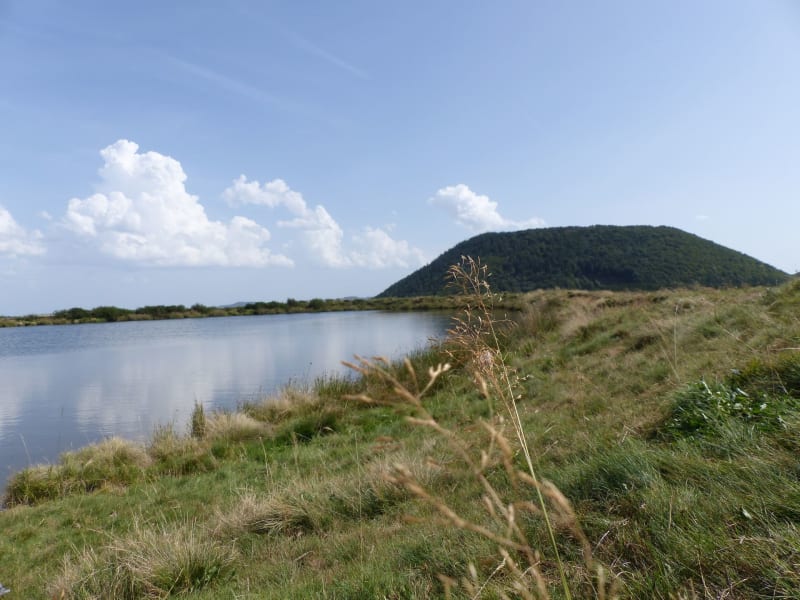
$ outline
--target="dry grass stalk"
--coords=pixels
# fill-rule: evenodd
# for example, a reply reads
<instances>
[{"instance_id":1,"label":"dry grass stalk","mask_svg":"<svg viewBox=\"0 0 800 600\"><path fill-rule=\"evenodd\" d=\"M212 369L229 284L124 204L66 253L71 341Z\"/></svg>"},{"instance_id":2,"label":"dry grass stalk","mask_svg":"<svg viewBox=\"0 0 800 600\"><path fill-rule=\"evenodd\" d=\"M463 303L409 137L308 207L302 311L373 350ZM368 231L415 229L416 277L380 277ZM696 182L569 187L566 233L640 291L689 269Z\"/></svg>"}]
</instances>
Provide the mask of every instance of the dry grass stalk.
<instances>
[{"instance_id":1,"label":"dry grass stalk","mask_svg":"<svg viewBox=\"0 0 800 600\"><path fill-rule=\"evenodd\" d=\"M488 401L499 399L505 410L505 416L494 416L492 423L482 423L489 438L487 448L477 450L463 435L442 425L424 406L423 397L451 367L448 363L429 368L427 382L420 382L411 362L407 359L404 364L412 389L401 383L384 358L368 359L356 357L356 363L347 365L363 375L385 381L395 393L394 397L377 400L365 394L351 397L365 402L413 408L414 415L406 418L412 424L430 429L445 439L483 489L483 502L489 517L489 524L477 523L459 514L442 498L429 492L403 464L397 464L385 475L389 481L402 486L437 510L444 521L458 528L473 532L497 544L502 560L490 579L501 569L513 578L512 591L519 598L550 598L546 576L541 572L539 552L534 549L519 521L519 513L528 513L544 519L558 568L561 591L567 599L573 598L558 550L550 515L567 528L581 545L585 566L593 574L595 595L602 600L616 596L614 583L606 584L604 568L592 557L592 550L567 499L550 483L540 481L536 475L516 401L510 370L503 359L499 337L491 307L491 292L488 284L486 267L470 258L464 258L461 264L449 269L452 279L465 296L464 314L455 319L446 350L454 361L471 369L478 389ZM490 481L488 475L497 465L501 465L512 487L512 492L523 496L532 489L538 502L508 500ZM475 568L471 567L471 577L458 582L450 578L440 577L447 597L455 586L460 586L473 597L478 597L489 581L479 582ZM506 418L510 420L516 441L523 453L527 472L514 467L514 449L504 433Z\"/></svg>"}]
</instances>

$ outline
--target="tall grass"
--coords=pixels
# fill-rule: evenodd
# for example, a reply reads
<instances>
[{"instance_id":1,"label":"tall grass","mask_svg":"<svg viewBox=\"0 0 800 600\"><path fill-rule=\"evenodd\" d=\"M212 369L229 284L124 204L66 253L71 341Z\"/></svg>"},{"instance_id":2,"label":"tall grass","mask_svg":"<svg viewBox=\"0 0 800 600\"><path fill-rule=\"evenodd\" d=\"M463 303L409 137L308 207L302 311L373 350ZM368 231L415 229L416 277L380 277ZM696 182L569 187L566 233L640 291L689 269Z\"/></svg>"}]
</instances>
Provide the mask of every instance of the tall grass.
<instances>
[{"instance_id":1,"label":"tall grass","mask_svg":"<svg viewBox=\"0 0 800 600\"><path fill-rule=\"evenodd\" d=\"M455 319L444 351L457 363L469 371L479 392L492 408L489 420L479 423L486 433L483 448L474 445L474 439L442 424L426 406L425 397L452 368L450 362L429 367L426 379L419 377L410 359L403 362L407 381L402 381L385 359L368 359L357 357L357 363L345 363L364 377L385 381L395 394L377 399L367 394L351 396L368 404L383 404L413 411L406 419L413 425L428 429L443 438L480 487L485 514L482 521L462 515L443 496L430 492L406 465L397 463L386 475L387 481L402 486L435 509L446 523L486 538L498 546L499 561L495 569L482 581L474 564L469 564L469 575L458 580L440 574L447 597L458 586L474 598L478 597L492 578L502 572L512 580L508 588L521 598L549 599L551 595L551 578L544 565L555 562L560 593L569 600L573 594L556 538L555 523L579 545L586 570L585 579L594 596L601 599L616 597L616 583L607 581L607 571L593 556L592 548L568 500L552 483L540 479L534 466L525 430L517 406L516 377L504 358L486 267L470 257L462 257L462 264L451 267L449 275L463 297L463 310ZM545 559L531 540L528 522L530 517L541 519L545 525L552 561ZM524 464L521 470L516 464L520 453ZM513 439L506 436L508 422L513 433ZM502 410L495 414L494 405L499 404ZM584 596L587 588L580 586Z\"/></svg>"}]
</instances>

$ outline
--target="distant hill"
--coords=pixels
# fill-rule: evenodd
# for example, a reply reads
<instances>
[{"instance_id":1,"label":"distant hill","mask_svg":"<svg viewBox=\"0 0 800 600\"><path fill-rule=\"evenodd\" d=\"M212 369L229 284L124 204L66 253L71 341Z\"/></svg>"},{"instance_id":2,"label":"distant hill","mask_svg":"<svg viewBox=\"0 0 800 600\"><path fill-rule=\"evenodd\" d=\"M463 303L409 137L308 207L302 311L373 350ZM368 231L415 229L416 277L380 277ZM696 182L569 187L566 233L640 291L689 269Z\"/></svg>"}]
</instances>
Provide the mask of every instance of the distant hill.
<instances>
[{"instance_id":1,"label":"distant hill","mask_svg":"<svg viewBox=\"0 0 800 600\"><path fill-rule=\"evenodd\" d=\"M480 257L491 273L490 285L494 291L528 291L541 288L594 289L656 289L699 285L717 287L752 285L773 285L787 281L789 275L754 258L675 228L663 226L596 226L587 227L562 227L535 229L513 232L481 234L458 244L430 263L387 288L379 297L401 297L444 294L448 267L459 262L461 256Z\"/></svg>"}]
</instances>

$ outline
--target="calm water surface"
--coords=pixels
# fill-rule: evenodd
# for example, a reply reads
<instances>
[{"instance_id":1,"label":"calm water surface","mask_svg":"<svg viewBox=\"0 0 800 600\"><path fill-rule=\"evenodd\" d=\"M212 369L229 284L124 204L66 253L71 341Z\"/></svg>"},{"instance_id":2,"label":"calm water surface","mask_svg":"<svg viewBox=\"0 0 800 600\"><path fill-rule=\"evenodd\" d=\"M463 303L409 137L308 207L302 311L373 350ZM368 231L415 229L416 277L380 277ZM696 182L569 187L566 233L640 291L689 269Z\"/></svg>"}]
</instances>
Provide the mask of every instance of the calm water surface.
<instances>
[{"instance_id":1,"label":"calm water surface","mask_svg":"<svg viewBox=\"0 0 800 600\"><path fill-rule=\"evenodd\" d=\"M346 312L336 313L276 315L0 329L0 490L11 473L32 463L56 463L59 453L115 435L137 440L147 439L156 425L173 422L179 429L187 425L195 401L209 410L236 407L238 403L268 395L290 382L306 383L321 375L347 372L339 361L352 359L353 354L397 356L424 345L430 337L442 337L450 321L442 314L414 313Z\"/></svg>"}]
</instances>

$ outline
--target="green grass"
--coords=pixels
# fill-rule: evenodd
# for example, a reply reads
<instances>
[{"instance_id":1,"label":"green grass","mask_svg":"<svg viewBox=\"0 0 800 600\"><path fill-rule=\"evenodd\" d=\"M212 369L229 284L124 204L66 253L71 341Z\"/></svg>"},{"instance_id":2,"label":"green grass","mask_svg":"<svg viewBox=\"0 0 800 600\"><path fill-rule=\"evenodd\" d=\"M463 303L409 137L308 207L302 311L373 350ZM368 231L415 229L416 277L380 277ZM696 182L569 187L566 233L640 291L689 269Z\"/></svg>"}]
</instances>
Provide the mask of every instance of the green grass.
<instances>
[{"instance_id":1,"label":"green grass","mask_svg":"<svg viewBox=\"0 0 800 600\"><path fill-rule=\"evenodd\" d=\"M161 428L144 447L115 440L66 455L55 465L24 470L12 479L6 496L11 508L0 513L0 581L13 591L9 598L89 598L182 596L200 598L441 598L450 579L481 588L481 598L522 597L512 587L518 579L502 562L496 542L454 524L402 482L394 465L404 465L429 494L468 521L502 533L481 497L487 493L445 438L405 419L416 412L398 402L392 385L374 374L364 378L322 378L306 389L285 388L276 398L244 405L237 414L195 414L190 435ZM598 597L575 527L578 523L621 598L800 598L800 349L800 289L794 281L778 289L686 290L637 293L533 292L500 341L536 473L556 485L571 503L576 523L553 511L557 548L572 598ZM475 461L486 451L485 476L499 495L517 503L534 499L533 489L512 479L482 420L500 427L501 403L487 401L475 386L475 365L463 356L422 399L425 410L462 440ZM565 597L542 516L521 510L515 521L542 559L539 567L551 598ZM386 367L399 384L412 390L425 384L427 369L448 358L446 345L411 356L417 380L400 363ZM523 468L524 461L512 442L512 468ZM468 597L462 584L452 588L453 597ZM354 400L357 395L370 396L376 405Z\"/></svg>"}]
</instances>

